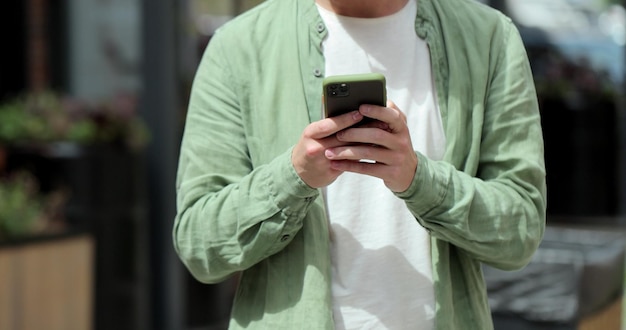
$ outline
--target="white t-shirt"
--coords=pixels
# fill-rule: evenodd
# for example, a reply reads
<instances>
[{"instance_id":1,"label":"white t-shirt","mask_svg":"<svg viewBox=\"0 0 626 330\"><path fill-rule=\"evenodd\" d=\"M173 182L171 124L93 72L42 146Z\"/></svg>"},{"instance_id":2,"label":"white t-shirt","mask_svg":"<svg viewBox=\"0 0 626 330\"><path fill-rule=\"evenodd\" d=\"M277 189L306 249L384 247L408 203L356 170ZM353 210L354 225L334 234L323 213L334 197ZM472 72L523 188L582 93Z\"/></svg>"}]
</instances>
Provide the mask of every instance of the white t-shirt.
<instances>
[{"instance_id":1,"label":"white t-shirt","mask_svg":"<svg viewBox=\"0 0 626 330\"><path fill-rule=\"evenodd\" d=\"M346 172L323 191L330 221L333 307L336 329L434 329L435 301L431 260L430 237L408 210L404 202L398 198L377 178ZM394 101L406 114L414 149L433 159L442 159L445 148L445 138L431 72L430 56L427 44L416 36L414 26L417 2L410 0L402 10L390 16L367 19L340 16L317 6L328 30L328 36L322 43L326 66L326 75L377 72L386 75L388 99Z\"/></svg>"}]
</instances>

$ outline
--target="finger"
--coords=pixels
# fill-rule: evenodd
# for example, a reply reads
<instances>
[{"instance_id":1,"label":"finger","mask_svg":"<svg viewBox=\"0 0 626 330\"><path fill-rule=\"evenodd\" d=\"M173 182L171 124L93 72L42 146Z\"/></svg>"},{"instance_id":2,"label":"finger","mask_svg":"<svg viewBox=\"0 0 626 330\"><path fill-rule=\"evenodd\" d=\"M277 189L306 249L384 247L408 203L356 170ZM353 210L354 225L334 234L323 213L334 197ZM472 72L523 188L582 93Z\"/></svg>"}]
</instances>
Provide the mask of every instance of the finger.
<instances>
[{"instance_id":1,"label":"finger","mask_svg":"<svg viewBox=\"0 0 626 330\"><path fill-rule=\"evenodd\" d=\"M321 147L325 149L334 148L348 145L353 144L352 142L342 141L338 139L336 134L318 140Z\"/></svg>"},{"instance_id":2,"label":"finger","mask_svg":"<svg viewBox=\"0 0 626 330\"><path fill-rule=\"evenodd\" d=\"M308 126L305 130L304 134L309 137L315 139L321 139L332 135L338 132L359 122L363 119L363 115L358 111L353 111L348 113L333 117L323 119Z\"/></svg>"},{"instance_id":3,"label":"finger","mask_svg":"<svg viewBox=\"0 0 626 330\"><path fill-rule=\"evenodd\" d=\"M405 191L409 186L412 179L408 180L409 184L401 183L402 173L401 169L398 167L393 167L380 163L375 163L355 161L339 160L341 161L331 161L330 166L334 169L341 172L349 172L362 174L380 178L391 191L398 192Z\"/></svg>"},{"instance_id":4,"label":"finger","mask_svg":"<svg viewBox=\"0 0 626 330\"><path fill-rule=\"evenodd\" d=\"M371 176L383 179L389 170L389 166L381 163L375 162L375 163L364 161L338 160L333 160L330 164L331 168L337 171L357 173Z\"/></svg>"},{"instance_id":5,"label":"finger","mask_svg":"<svg viewBox=\"0 0 626 330\"><path fill-rule=\"evenodd\" d=\"M382 164L392 164L396 159L395 153L388 149L372 145L353 145L349 146L346 146L327 149L324 154L328 160L346 160L353 161L370 160Z\"/></svg>"},{"instance_id":6,"label":"finger","mask_svg":"<svg viewBox=\"0 0 626 330\"><path fill-rule=\"evenodd\" d=\"M386 105L388 108L392 108L398 110L400 110L394 102L390 100L387 100L387 105Z\"/></svg>"},{"instance_id":7,"label":"finger","mask_svg":"<svg viewBox=\"0 0 626 330\"><path fill-rule=\"evenodd\" d=\"M394 103L390 101L387 102L388 107L384 107L373 105L360 105L359 111L362 115L371 118L373 118L388 124L391 131L399 131L403 130L406 125L406 117L402 111L400 111Z\"/></svg>"},{"instance_id":8,"label":"finger","mask_svg":"<svg viewBox=\"0 0 626 330\"><path fill-rule=\"evenodd\" d=\"M381 129L382 128L351 128L338 132L336 135L337 140L344 143L354 143L371 144L389 147L393 147L393 134L388 124L384 123L383 124L385 128Z\"/></svg>"},{"instance_id":9,"label":"finger","mask_svg":"<svg viewBox=\"0 0 626 330\"><path fill-rule=\"evenodd\" d=\"M358 128L372 128L381 129L390 132L390 129L388 124L379 120L371 119L373 120L365 120L351 127Z\"/></svg>"}]
</instances>

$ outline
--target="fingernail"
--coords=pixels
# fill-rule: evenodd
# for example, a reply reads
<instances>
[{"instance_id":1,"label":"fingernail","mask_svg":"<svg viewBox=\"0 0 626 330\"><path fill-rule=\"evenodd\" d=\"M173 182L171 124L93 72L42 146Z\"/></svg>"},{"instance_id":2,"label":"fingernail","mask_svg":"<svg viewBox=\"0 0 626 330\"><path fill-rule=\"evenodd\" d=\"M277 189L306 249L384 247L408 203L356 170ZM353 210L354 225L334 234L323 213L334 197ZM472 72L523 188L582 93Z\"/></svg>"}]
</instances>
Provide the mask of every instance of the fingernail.
<instances>
[{"instance_id":1,"label":"fingernail","mask_svg":"<svg viewBox=\"0 0 626 330\"><path fill-rule=\"evenodd\" d=\"M325 151L325 155L327 158L331 158L335 156L334 152L332 150L328 149L326 150Z\"/></svg>"},{"instance_id":2,"label":"fingernail","mask_svg":"<svg viewBox=\"0 0 626 330\"><path fill-rule=\"evenodd\" d=\"M352 116L355 121L361 120L363 116L362 115L359 111L354 111Z\"/></svg>"},{"instance_id":3,"label":"fingernail","mask_svg":"<svg viewBox=\"0 0 626 330\"><path fill-rule=\"evenodd\" d=\"M360 108L360 112L365 113L369 113L371 111L371 107L367 105L362 105Z\"/></svg>"}]
</instances>

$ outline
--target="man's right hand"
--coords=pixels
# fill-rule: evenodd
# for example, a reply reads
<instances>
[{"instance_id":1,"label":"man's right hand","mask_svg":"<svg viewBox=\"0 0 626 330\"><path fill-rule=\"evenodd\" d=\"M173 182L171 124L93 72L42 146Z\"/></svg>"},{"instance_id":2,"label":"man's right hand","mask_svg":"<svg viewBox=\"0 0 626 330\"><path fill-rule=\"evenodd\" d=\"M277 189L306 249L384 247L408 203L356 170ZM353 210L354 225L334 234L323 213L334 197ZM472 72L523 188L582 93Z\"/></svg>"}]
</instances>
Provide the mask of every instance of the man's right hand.
<instances>
[{"instance_id":1,"label":"man's right hand","mask_svg":"<svg viewBox=\"0 0 626 330\"><path fill-rule=\"evenodd\" d=\"M335 134L340 131L360 122L364 116L357 111L353 111L342 115L330 118L326 118L308 125L304 130L300 139L293 149L291 157L292 163L297 173L306 184L313 188L319 188L324 187L332 183L342 172L331 168L330 161L325 155L326 149L345 145L345 142L341 142L336 138Z\"/></svg>"}]
</instances>

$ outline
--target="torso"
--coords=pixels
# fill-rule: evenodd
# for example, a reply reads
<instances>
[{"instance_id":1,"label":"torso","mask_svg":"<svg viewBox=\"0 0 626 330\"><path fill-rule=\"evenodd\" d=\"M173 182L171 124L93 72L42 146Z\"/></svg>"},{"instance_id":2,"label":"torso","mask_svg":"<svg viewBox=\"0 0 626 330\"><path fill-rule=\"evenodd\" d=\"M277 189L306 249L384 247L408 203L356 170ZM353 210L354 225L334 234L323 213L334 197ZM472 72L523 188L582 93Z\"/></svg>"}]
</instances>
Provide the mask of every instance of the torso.
<instances>
[{"instance_id":1,"label":"torso","mask_svg":"<svg viewBox=\"0 0 626 330\"><path fill-rule=\"evenodd\" d=\"M338 329L349 328L383 328L396 329L417 324L424 329L433 328L435 305L429 235L417 222L401 200L395 197L384 185L380 179L351 173L345 173L324 191L331 226L332 288L335 322ZM387 78L387 97L395 103L406 113L414 148L434 159L442 159L445 147L445 139L435 96L428 48L425 42L416 36L413 28L416 5L412 0L403 10L393 15L374 19L363 19L342 17L320 10L330 33L322 45L326 62L326 75L372 72L382 72Z\"/></svg>"}]
</instances>

